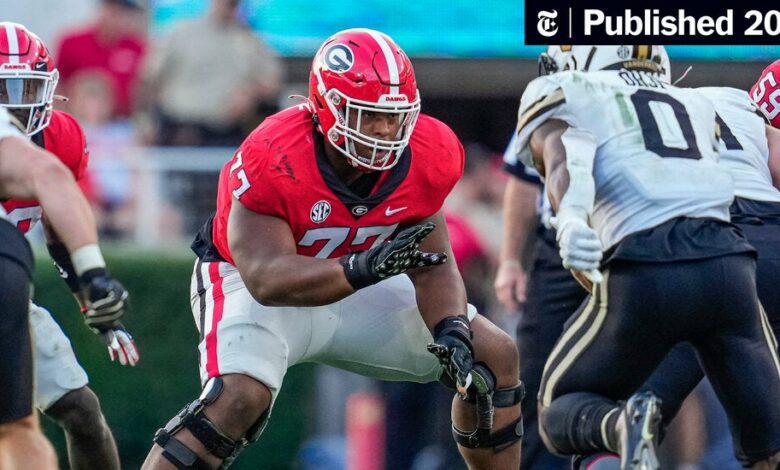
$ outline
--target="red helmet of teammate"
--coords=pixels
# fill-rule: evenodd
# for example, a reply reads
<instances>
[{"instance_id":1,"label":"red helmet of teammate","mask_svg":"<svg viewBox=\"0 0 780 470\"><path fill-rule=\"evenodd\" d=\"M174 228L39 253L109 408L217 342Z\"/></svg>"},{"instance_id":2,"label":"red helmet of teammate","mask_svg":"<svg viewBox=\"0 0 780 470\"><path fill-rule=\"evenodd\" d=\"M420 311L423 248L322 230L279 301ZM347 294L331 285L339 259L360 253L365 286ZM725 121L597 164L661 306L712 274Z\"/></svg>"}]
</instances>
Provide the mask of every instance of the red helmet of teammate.
<instances>
[{"instance_id":1,"label":"red helmet of teammate","mask_svg":"<svg viewBox=\"0 0 780 470\"><path fill-rule=\"evenodd\" d=\"M22 25L10 22L0 22L0 106L5 107L25 126L26 133L31 136L42 130L49 124L53 107L52 102L59 75L54 66L53 60L42 40Z\"/></svg>"},{"instance_id":2,"label":"red helmet of teammate","mask_svg":"<svg viewBox=\"0 0 780 470\"><path fill-rule=\"evenodd\" d=\"M380 32L368 29L349 29L335 34L325 41L314 57L310 77L310 102L317 119L318 129L332 145L345 155L354 167L372 170L386 170L398 163L401 154L408 143L419 114L420 100L413 69L410 60L400 47L388 36ZM400 127L395 138L387 140L360 132L362 118L367 113L384 113L398 119ZM369 149L366 155L359 155L355 148L357 143Z\"/></svg>"},{"instance_id":3,"label":"red helmet of teammate","mask_svg":"<svg viewBox=\"0 0 780 470\"><path fill-rule=\"evenodd\" d=\"M750 90L750 94L753 100L773 127L780 127L780 60L777 60L765 68L759 79Z\"/></svg>"}]
</instances>

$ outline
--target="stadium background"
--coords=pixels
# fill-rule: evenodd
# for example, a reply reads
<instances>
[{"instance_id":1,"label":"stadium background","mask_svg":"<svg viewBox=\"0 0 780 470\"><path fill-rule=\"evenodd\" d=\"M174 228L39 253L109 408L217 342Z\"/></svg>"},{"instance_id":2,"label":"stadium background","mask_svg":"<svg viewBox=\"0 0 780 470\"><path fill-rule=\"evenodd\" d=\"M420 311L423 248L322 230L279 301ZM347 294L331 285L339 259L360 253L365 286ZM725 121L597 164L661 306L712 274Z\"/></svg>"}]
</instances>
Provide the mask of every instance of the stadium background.
<instances>
[{"instance_id":1,"label":"stadium background","mask_svg":"<svg viewBox=\"0 0 780 470\"><path fill-rule=\"evenodd\" d=\"M137 368L124 370L106 360L104 347L83 327L72 299L45 257L40 255L36 277L36 301L49 308L68 333L97 393L116 438L125 468L138 468L150 446L152 433L198 393L196 334L189 310L189 280L193 261L186 247L198 225L213 208L217 170L233 151L229 148L168 148L136 147L124 149L126 166L121 170L132 175L135 204L130 231L105 246L112 272L125 283L132 295L132 309L126 323L141 347L142 361ZM480 144L497 161L515 124L517 103L526 84L537 75L536 57L543 48L522 46L523 3L516 0L483 0L477 8L472 0L396 2L392 7L380 0L245 0L241 9L249 24L282 55L286 71L285 96L294 92L305 94L310 58L320 42L332 32L357 25L387 31L413 58L425 111L450 124L465 142ZM246 450L233 469L340 468L323 456L316 468L301 446L311 437L334 435L336 440L316 452L343 452L344 396L350 387L356 390L377 390L372 384L354 379L343 379L347 385L331 391L323 389L317 378L318 368L307 365L294 368L289 374L269 427L260 443ZM669 47L675 78L692 65L684 86L725 85L748 89L767 62L776 59L780 50L770 46L716 47L676 47ZM98 0L58 0L57 15L50 15L51 0L0 1L0 19L21 22L43 37L51 49L59 34L91 17ZM181 20L202 15L210 0L151 0L148 17L150 45ZM57 446L63 468L67 468L60 430L47 422L46 430ZM511 331L512 316L497 312L498 320ZM474 214L463 214L478 223L489 220ZM414 441L417 432L409 428L405 437ZM171 227L170 216L175 213L179 221ZM336 404L329 414L320 409ZM394 441L384 453L393 452ZM280 107L289 103L281 97Z\"/></svg>"}]
</instances>

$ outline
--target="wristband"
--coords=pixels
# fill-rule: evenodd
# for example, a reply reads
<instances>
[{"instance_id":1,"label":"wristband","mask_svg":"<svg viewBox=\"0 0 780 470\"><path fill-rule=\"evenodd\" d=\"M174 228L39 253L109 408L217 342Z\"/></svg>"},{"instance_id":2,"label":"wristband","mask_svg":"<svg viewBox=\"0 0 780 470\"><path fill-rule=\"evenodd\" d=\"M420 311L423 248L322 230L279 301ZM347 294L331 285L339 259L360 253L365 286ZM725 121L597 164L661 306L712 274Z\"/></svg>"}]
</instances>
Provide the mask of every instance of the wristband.
<instances>
[{"instance_id":1,"label":"wristband","mask_svg":"<svg viewBox=\"0 0 780 470\"><path fill-rule=\"evenodd\" d=\"M79 277L87 271L97 268L105 268L106 264L99 247L97 244L89 244L76 249L70 256L75 272Z\"/></svg>"},{"instance_id":2,"label":"wristband","mask_svg":"<svg viewBox=\"0 0 780 470\"><path fill-rule=\"evenodd\" d=\"M373 274L369 268L367 252L360 252L342 256L339 261L343 268L347 280L354 290L357 290L379 282L381 279Z\"/></svg>"}]
</instances>

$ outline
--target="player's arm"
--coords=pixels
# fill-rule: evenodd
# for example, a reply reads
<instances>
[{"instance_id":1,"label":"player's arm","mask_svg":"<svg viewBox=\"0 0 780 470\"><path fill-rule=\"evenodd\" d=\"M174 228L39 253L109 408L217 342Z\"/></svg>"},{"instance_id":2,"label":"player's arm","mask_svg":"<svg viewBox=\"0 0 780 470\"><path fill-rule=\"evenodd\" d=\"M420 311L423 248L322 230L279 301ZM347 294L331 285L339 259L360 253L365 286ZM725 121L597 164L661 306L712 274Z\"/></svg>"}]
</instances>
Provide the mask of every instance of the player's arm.
<instances>
[{"instance_id":1,"label":"player's arm","mask_svg":"<svg viewBox=\"0 0 780 470\"><path fill-rule=\"evenodd\" d=\"M228 242L232 256L245 284L254 298L263 305L284 305L307 306L325 305L339 300L362 288L411 269L446 262L446 256L440 253L424 253L417 249L421 240L429 233L432 228L421 225L411 227L398 234L390 241L365 251L351 254L338 259L323 259L307 256L298 255L293 234L287 222L281 218L253 212L234 199L229 217L228 228Z\"/></svg>"},{"instance_id":2,"label":"player's arm","mask_svg":"<svg viewBox=\"0 0 780 470\"><path fill-rule=\"evenodd\" d=\"M466 293L464 284L455 262L450 262L442 265L412 271L408 273L415 287L417 304L423 319L430 331L434 331L435 326L443 319L449 316L466 314ZM434 223L436 227L425 239L420 246L420 251L429 252L445 253L449 257L453 257L448 233L443 213L440 211L422 222Z\"/></svg>"},{"instance_id":3,"label":"player's arm","mask_svg":"<svg viewBox=\"0 0 780 470\"><path fill-rule=\"evenodd\" d=\"M453 380L459 393L464 394L468 387L473 363L474 349L471 341L473 336L467 314L467 304L465 286L455 263L451 263L408 272L415 287L417 305L425 324L432 333L433 342L428 345L428 350L437 357L449 377ZM450 241L443 214L439 211L425 221L437 226L420 246L421 250L440 252L452 256Z\"/></svg>"},{"instance_id":4,"label":"player's arm","mask_svg":"<svg viewBox=\"0 0 780 470\"><path fill-rule=\"evenodd\" d=\"M597 235L589 225L589 218L592 211L595 198L595 182L593 178L593 166L597 145L592 135L586 131L574 128L562 121L553 119L541 124L533 133L529 143L535 164L540 173L544 176L549 199L557 216L551 221L557 230L557 240L564 267L583 273L590 281L597 283L602 280L598 269L602 254L600 241Z\"/></svg>"},{"instance_id":5,"label":"player's arm","mask_svg":"<svg viewBox=\"0 0 780 470\"><path fill-rule=\"evenodd\" d=\"M780 189L780 130L770 125L766 125L766 136L768 143L769 151L768 166L773 184L778 189Z\"/></svg>"},{"instance_id":6,"label":"player's arm","mask_svg":"<svg viewBox=\"0 0 780 470\"><path fill-rule=\"evenodd\" d=\"M69 169L53 155L39 148L25 139L12 137L0 140L0 195L4 198L37 199L46 213L52 225L69 252L74 252L83 247L97 244L97 232L94 218Z\"/></svg>"},{"instance_id":7,"label":"player's arm","mask_svg":"<svg viewBox=\"0 0 780 470\"><path fill-rule=\"evenodd\" d=\"M497 297L504 307L510 310L515 310L525 301L526 293L526 276L523 270L523 262L522 257L525 246L532 232L536 226L537 215L536 210L536 200L539 193L539 185L524 180L513 175L509 180L505 189L503 204L503 231L499 253L499 263L495 283L495 288Z\"/></svg>"},{"instance_id":8,"label":"player's arm","mask_svg":"<svg viewBox=\"0 0 780 470\"><path fill-rule=\"evenodd\" d=\"M228 241L231 254L245 284L254 298L263 305L294 305L301 306L324 305L337 301L351 294L354 290L345 277L344 271L338 259L322 259L298 255L293 234L287 222L281 218L253 212L234 199L229 216L228 229Z\"/></svg>"},{"instance_id":9,"label":"player's arm","mask_svg":"<svg viewBox=\"0 0 780 470\"><path fill-rule=\"evenodd\" d=\"M85 303L85 322L96 333L102 335L107 342L112 359L119 356L120 362L134 365L139 357L130 336L119 338L115 332L123 329L120 320L124 313L127 291L108 272L100 249L97 244L97 229L91 210L78 187L70 170L55 156L36 146L24 138L7 137L0 140L0 198L36 199L45 213L53 231L65 247Z\"/></svg>"}]
</instances>

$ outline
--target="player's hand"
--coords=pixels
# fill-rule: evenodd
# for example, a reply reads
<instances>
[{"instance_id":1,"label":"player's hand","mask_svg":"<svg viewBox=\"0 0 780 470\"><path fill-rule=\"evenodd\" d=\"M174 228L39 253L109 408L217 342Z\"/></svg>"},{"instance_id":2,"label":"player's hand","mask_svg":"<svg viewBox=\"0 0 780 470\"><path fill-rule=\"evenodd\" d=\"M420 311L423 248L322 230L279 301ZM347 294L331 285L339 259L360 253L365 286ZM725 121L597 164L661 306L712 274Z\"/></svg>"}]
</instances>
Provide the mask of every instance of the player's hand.
<instances>
[{"instance_id":1,"label":"player's hand","mask_svg":"<svg viewBox=\"0 0 780 470\"><path fill-rule=\"evenodd\" d=\"M120 321L123 315L128 294L124 287L107 272L106 268L96 268L85 272L80 276L79 281L81 288L81 295L84 304L83 308L84 320L87 326L97 334L103 334L121 325Z\"/></svg>"},{"instance_id":2,"label":"player's hand","mask_svg":"<svg viewBox=\"0 0 780 470\"><path fill-rule=\"evenodd\" d=\"M122 366L127 365L134 366L140 361L140 355L137 347L132 337L121 323L111 329L101 334L107 346L111 361L118 361Z\"/></svg>"},{"instance_id":3,"label":"player's hand","mask_svg":"<svg viewBox=\"0 0 780 470\"><path fill-rule=\"evenodd\" d=\"M434 330L434 342L428 344L427 350L436 356L446 373L455 382L457 391L461 396L465 396L468 388L471 384L471 371L473 367L473 347L471 341L472 333L470 329L470 323L466 316L450 316L440 321Z\"/></svg>"},{"instance_id":4,"label":"player's hand","mask_svg":"<svg viewBox=\"0 0 780 470\"><path fill-rule=\"evenodd\" d=\"M556 229L559 251L564 267L582 273L587 279L596 284L602 282L602 276L598 269L603 255L601 242L596 232L582 219L575 217L558 218L554 217L550 221Z\"/></svg>"},{"instance_id":5,"label":"player's hand","mask_svg":"<svg viewBox=\"0 0 780 470\"><path fill-rule=\"evenodd\" d=\"M375 283L392 276L400 274L412 269L442 264L447 260L447 254L437 252L431 253L419 251L419 245L428 234L435 228L435 224L429 222L424 224L416 225L403 230L392 240L381 245L362 252L352 254L342 257L340 261L344 269L347 279L354 289L358 289Z\"/></svg>"},{"instance_id":6,"label":"player's hand","mask_svg":"<svg viewBox=\"0 0 780 470\"><path fill-rule=\"evenodd\" d=\"M527 277L520 263L516 259L502 261L499 265L494 285L497 298L507 311L514 312L518 310L521 304L525 302L526 298L526 285Z\"/></svg>"}]
</instances>

